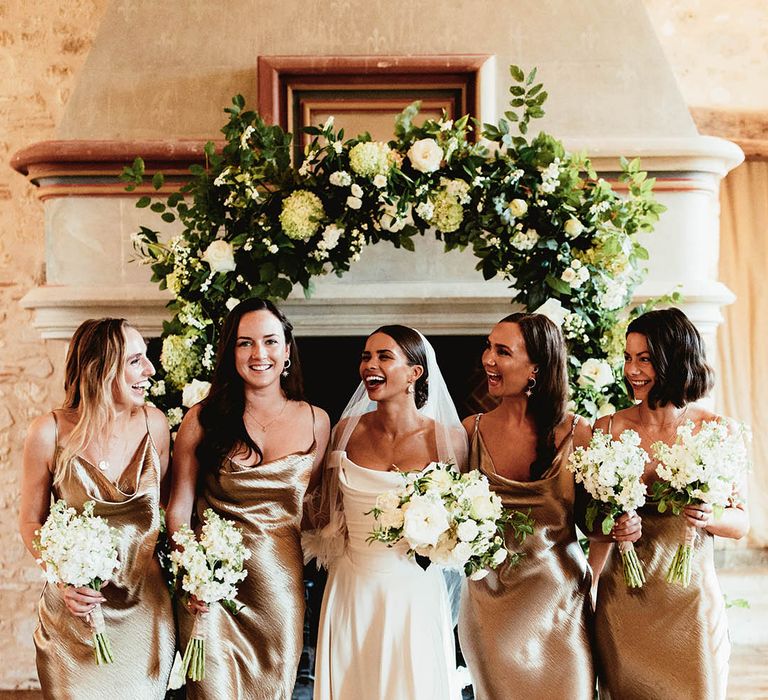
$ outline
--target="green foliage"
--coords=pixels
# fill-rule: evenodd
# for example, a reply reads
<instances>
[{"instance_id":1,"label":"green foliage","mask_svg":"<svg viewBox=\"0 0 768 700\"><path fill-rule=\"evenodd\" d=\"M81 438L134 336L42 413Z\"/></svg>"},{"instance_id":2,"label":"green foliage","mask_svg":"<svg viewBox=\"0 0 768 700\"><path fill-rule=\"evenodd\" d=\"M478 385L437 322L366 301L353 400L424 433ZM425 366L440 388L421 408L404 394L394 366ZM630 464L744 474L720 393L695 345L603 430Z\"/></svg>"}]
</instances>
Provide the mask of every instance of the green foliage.
<instances>
[{"instance_id":1,"label":"green foliage","mask_svg":"<svg viewBox=\"0 0 768 700\"><path fill-rule=\"evenodd\" d=\"M155 399L160 405L178 407L180 391L193 378L206 379L211 368L217 328L229 306L252 295L283 300L298 286L309 296L316 277L326 274L344 275L366 246L386 240L399 249L415 250L415 236L433 230L447 250L471 248L485 280L499 276L510 284L510 299L532 312L545 304L558 309L564 319L563 330L571 354L569 366L575 408L588 416L627 404L626 390L619 380L625 306L643 275L647 254L636 235L650 231L664 208L653 198L653 183L636 161L622 160L621 181L628 190L622 197L596 174L586 154L567 152L559 140L544 133L528 138L530 122L543 116L547 93L533 71L511 66L510 107L497 125L476 123L465 117L428 119L418 126L419 102L409 105L395 121L393 139L387 143L375 142L367 132L349 139L329 121L304 130L311 137L301 164L291 165L292 136L248 109L241 94L224 110L229 119L222 129L226 142L220 153L211 141L204 147L204 163L191 166L189 181L164 199L139 198L137 204L176 226L179 233L169 240L158 230L143 226L135 236L138 252L151 265L153 281L173 292L172 317L163 335L183 337L194 361L173 364L196 372L177 372ZM617 381L597 385L579 375L588 357L608 364ZM121 175L130 190L137 188L147 175L139 157ZM151 177L155 191L167 185L160 172ZM302 207L314 201L311 215ZM475 140L477 130L487 141Z\"/></svg>"}]
</instances>

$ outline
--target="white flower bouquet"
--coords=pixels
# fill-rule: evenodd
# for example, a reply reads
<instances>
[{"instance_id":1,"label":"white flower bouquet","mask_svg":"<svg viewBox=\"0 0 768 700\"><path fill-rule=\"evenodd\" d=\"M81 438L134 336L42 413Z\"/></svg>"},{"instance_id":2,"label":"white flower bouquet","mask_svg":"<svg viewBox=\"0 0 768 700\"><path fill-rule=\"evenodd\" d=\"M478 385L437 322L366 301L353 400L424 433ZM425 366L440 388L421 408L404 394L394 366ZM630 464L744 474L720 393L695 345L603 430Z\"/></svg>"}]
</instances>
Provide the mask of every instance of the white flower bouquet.
<instances>
[{"instance_id":1,"label":"white flower bouquet","mask_svg":"<svg viewBox=\"0 0 768 700\"><path fill-rule=\"evenodd\" d=\"M484 577L490 568L494 568L510 557L514 563L521 555L509 553L505 544L505 534L508 527L521 543L533 530L533 523L528 514L504 509L500 497L491 491L486 476L475 470L461 474L449 464L435 463L423 471L403 474L404 484L401 488L378 495L376 506L369 512L377 522L367 541L379 541L391 546L405 539L409 547L408 552L423 566L434 563L440 566L462 570L466 576L476 580Z\"/></svg>"},{"instance_id":2,"label":"white flower bouquet","mask_svg":"<svg viewBox=\"0 0 768 700\"><path fill-rule=\"evenodd\" d=\"M38 562L45 565L44 577L52 584L62 583L69 586L86 587L98 591L120 566L118 559L118 532L102 517L93 515L95 501L89 501L84 504L82 513L78 515L76 509L68 506L64 500L59 500L54 503L42 528L36 534L35 547L41 553ZM96 663L100 665L114 662L114 657L110 641L106 634L104 619L100 604L86 617L93 630L93 640Z\"/></svg>"},{"instance_id":3,"label":"white flower bouquet","mask_svg":"<svg viewBox=\"0 0 768 700\"><path fill-rule=\"evenodd\" d=\"M671 445L656 441L651 447L654 456L659 462L656 472L659 480L653 485L652 498L657 504L659 512L665 512L669 507L676 516L688 505L707 503L711 505L716 518L722 514L723 509L734 503L737 484L749 467L748 444L750 434L747 427L740 424L730 428L724 419L703 422L700 429L695 435L692 420L678 427L676 441ZM690 584L693 552L697 531L695 527L687 525L684 542L679 545L667 575L667 581L680 583L684 588Z\"/></svg>"},{"instance_id":4,"label":"white flower bouquet","mask_svg":"<svg viewBox=\"0 0 768 700\"><path fill-rule=\"evenodd\" d=\"M613 440L599 428L594 434L587 448L577 447L572 454L567 465L570 471L574 473L576 482L583 484L590 498L586 513L586 527L591 531L597 518L602 517L601 528L603 534L610 534L618 517L623 513L631 513L644 504L646 497L646 487L642 480L645 464L651 460L647 453L640 445L640 437L634 430L623 431L618 440ZM641 588L645 581L642 565L631 542L619 542L619 549L622 560L625 583L629 588Z\"/></svg>"},{"instance_id":5,"label":"white flower bouquet","mask_svg":"<svg viewBox=\"0 0 768 700\"><path fill-rule=\"evenodd\" d=\"M243 543L241 531L232 521L222 518L209 508L204 513L205 521L198 540L191 528L183 526L173 534L173 542L181 548L173 551L170 556L172 570L177 580L181 575L181 588L186 596L193 596L203 603L209 604L220 603L236 615L239 608L236 601L237 585L248 575L243 563L250 555ZM182 674L194 681L204 680L205 676L205 629L206 613L197 612L193 629L182 660Z\"/></svg>"}]
</instances>

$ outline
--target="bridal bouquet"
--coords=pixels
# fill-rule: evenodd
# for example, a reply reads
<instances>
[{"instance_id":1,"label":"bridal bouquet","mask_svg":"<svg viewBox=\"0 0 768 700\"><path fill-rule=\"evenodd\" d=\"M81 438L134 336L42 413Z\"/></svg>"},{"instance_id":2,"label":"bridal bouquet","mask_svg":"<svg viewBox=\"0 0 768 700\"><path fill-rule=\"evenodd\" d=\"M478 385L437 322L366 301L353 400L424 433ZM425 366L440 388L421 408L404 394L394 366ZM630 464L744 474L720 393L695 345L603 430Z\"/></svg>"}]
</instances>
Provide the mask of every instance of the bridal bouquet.
<instances>
[{"instance_id":1,"label":"bridal bouquet","mask_svg":"<svg viewBox=\"0 0 768 700\"><path fill-rule=\"evenodd\" d=\"M250 555L243 543L241 531L230 521L219 516L211 509L207 509L204 514L205 521L198 541L190 527L183 526L172 535L173 542L181 548L173 551L170 556L172 570L177 579L181 575L181 588L187 596L194 596L200 601L210 605L219 602L235 614L239 611L236 601L237 585L248 575L243 563ZM182 675L194 681L204 680L205 676L205 613L197 612L195 618L193 629L182 660Z\"/></svg>"},{"instance_id":2,"label":"bridal bouquet","mask_svg":"<svg viewBox=\"0 0 768 700\"><path fill-rule=\"evenodd\" d=\"M487 478L476 469L462 475L449 464L435 463L422 471L403 474L404 484L401 488L383 493L377 497L376 505L370 512L377 522L367 541L379 541L391 546L404 539L408 545L408 553L419 559L425 557L427 565L433 563L448 568L462 569L465 575L475 580L483 578L490 568L495 568L511 556L513 563L522 555L509 553L504 543L507 527L521 543L533 530L533 522L527 514L502 508L501 498L490 490Z\"/></svg>"},{"instance_id":3,"label":"bridal bouquet","mask_svg":"<svg viewBox=\"0 0 768 700\"><path fill-rule=\"evenodd\" d=\"M634 430L624 430L617 441L597 428L587 448L577 447L570 457L567 465L570 471L574 473L576 482L581 483L591 497L586 512L586 526L591 532L596 518L602 517L601 528L604 535L610 534L618 517L623 513L631 513L645 503L646 487L642 482L645 464L651 459L640 445L640 436ZM631 542L619 542L619 549L622 560L625 583L629 588L639 588L644 584L645 578L641 563Z\"/></svg>"},{"instance_id":4,"label":"bridal bouquet","mask_svg":"<svg viewBox=\"0 0 768 700\"><path fill-rule=\"evenodd\" d=\"M95 501L87 501L83 506L82 513L78 515L76 509L68 506L64 500L57 500L53 505L47 518L41 529L36 532L35 547L40 553L39 563L45 565L44 576L50 584L64 583L69 586L91 588L97 592L120 565L117 552L118 536L117 530L109 525L103 517L93 515ZM86 617L92 629L96 664L113 663L114 657L110 641L106 634L104 617L100 604Z\"/></svg>"},{"instance_id":5,"label":"bridal bouquet","mask_svg":"<svg viewBox=\"0 0 768 700\"><path fill-rule=\"evenodd\" d=\"M651 447L654 456L659 462L656 472L659 480L653 485L652 499L657 502L658 512L664 512L669 508L678 516L686 505L705 503L711 504L716 518L723 510L734 502L737 483L749 468L748 443L750 436L748 428L740 424L731 429L723 418L703 423L699 431L694 435L694 422L688 421L677 429L676 442L671 445L656 441ZM687 524L684 542L679 545L667 575L667 582L680 582L684 588L690 584L693 548L697 532L695 527Z\"/></svg>"}]
</instances>

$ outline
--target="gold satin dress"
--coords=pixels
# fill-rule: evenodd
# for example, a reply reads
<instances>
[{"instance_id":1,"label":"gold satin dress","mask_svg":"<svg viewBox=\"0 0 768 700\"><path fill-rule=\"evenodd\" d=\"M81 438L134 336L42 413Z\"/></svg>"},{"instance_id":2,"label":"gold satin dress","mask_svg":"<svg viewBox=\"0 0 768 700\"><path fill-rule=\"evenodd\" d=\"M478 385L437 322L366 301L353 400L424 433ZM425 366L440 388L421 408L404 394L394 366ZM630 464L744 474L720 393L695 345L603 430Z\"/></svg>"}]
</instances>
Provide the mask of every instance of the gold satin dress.
<instances>
[{"instance_id":1,"label":"gold satin dress","mask_svg":"<svg viewBox=\"0 0 768 700\"><path fill-rule=\"evenodd\" d=\"M206 657L205 680L197 682L187 680L187 699L291 700L303 643L304 594L301 537L302 504L315 457L316 445L314 441L309 451L289 454L279 459L252 466L242 466L227 458L218 470L208 470L195 508L200 523L205 509L210 507L221 516L232 520L242 529L244 544L251 554L245 565L249 575L238 586L237 602L244 607L235 616L219 604L210 605L206 627ZM191 633L195 617L180 603L177 607L183 651Z\"/></svg>"},{"instance_id":2,"label":"gold satin dress","mask_svg":"<svg viewBox=\"0 0 768 700\"><path fill-rule=\"evenodd\" d=\"M642 537L634 545L645 571L646 581L641 589L628 589L624 582L620 555L617 548L613 547L600 577L595 615L595 629L600 681L600 697L615 700L657 700L661 698L694 698L698 700L723 700L726 696L730 646L724 600L715 572L713 553L713 536L701 530L694 544L691 582L688 588L666 582L665 577L678 545L685 537L685 518L669 513L659 514L655 506L646 506L638 511L642 518Z\"/></svg>"},{"instance_id":3,"label":"gold satin dress","mask_svg":"<svg viewBox=\"0 0 768 700\"><path fill-rule=\"evenodd\" d=\"M523 552L525 556L514 566L504 563L479 581L468 581L463 593L459 624L460 645L472 677L476 700L509 700L516 698L543 700L593 700L595 688L595 674L590 646L590 579L585 558L577 541L574 519L575 484L573 475L566 469L566 462L573 449L572 434L563 441L549 468L539 480L528 482L514 481L497 474L480 432L478 415L470 445L469 466L484 473L506 508L526 511L530 508L535 531L521 545L510 534L507 544L511 551Z\"/></svg>"},{"instance_id":4,"label":"gold satin dress","mask_svg":"<svg viewBox=\"0 0 768 700\"><path fill-rule=\"evenodd\" d=\"M101 605L115 658L114 663L100 666L95 662L91 628L85 620L70 613L55 586L45 585L39 604L39 623L34 634L37 670L44 697L51 700L127 700L164 698L175 652L175 632L171 599L155 554L155 548L160 526L160 458L148 432L116 484L110 481L99 468L78 455L65 464L59 464L57 443L56 470L66 470L53 489L53 496L80 510L86 501L95 500L94 514L103 517L121 533L118 550L121 567L103 590L107 602Z\"/></svg>"}]
</instances>

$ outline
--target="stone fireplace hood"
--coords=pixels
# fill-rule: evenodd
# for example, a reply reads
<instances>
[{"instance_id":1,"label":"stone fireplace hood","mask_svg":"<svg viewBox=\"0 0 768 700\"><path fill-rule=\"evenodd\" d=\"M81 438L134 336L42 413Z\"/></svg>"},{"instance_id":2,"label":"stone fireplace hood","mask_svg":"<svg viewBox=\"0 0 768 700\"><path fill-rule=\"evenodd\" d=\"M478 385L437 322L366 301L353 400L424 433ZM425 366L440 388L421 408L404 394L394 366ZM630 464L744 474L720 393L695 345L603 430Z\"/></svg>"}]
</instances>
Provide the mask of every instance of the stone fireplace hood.
<instances>
[{"instance_id":1,"label":"stone fireplace hood","mask_svg":"<svg viewBox=\"0 0 768 700\"><path fill-rule=\"evenodd\" d=\"M717 279L719 182L743 157L734 144L697 133L640 2L612 0L501 3L481 0L454 3L350 0L343 3L307 3L303 1L230 0L225 14L218 3L111 3L58 131L59 140L33 145L16 154L12 165L35 185L45 207L46 282L26 295L21 303L34 311L34 322L45 338L67 338L84 318L102 315L127 316L148 335L159 334L168 297L149 282L149 270L133 259L131 236L141 223L158 226L153 214L133 207L140 191L128 195L117 178L122 167L141 154L149 170L162 169L173 186L199 156L204 142L218 137L223 107L234 93L243 93L250 105L259 104L258 57L310 55L326 62L340 56L354 56L375 66L427 56L449 64L454 56L484 57L478 80L477 110L482 121L495 121L507 102L508 64L537 65L550 97L540 128L562 139L570 150L587 150L600 175L615 181L619 156L641 156L643 167L658 179L657 196L669 209L645 243L651 255L649 277L639 291L639 299L681 289L689 312L709 336L721 319L719 308L733 297ZM439 241L418 238L415 254L382 243L365 250L362 258L344 278L322 278L310 300L299 291L282 304L301 335L360 335L385 322L403 322L434 334L482 334L511 308L506 283L482 280L471 251L443 253Z\"/></svg>"}]
</instances>

